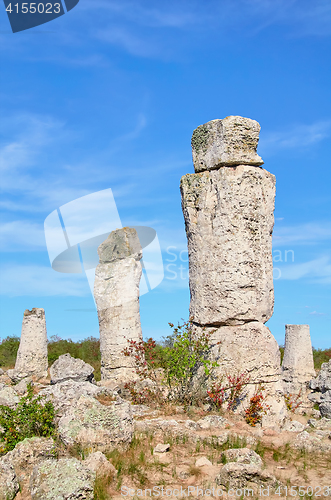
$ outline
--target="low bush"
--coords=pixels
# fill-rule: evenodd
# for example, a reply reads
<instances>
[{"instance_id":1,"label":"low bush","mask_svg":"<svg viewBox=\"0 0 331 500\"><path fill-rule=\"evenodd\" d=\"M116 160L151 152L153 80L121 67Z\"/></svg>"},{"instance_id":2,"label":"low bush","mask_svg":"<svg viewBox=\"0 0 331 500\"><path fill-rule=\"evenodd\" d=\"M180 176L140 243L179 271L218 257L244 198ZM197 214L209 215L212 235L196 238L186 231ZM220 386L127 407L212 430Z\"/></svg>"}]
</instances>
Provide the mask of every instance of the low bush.
<instances>
[{"instance_id":1,"label":"low bush","mask_svg":"<svg viewBox=\"0 0 331 500\"><path fill-rule=\"evenodd\" d=\"M16 444L26 438L30 438L35 436L44 437L55 437L55 410L52 402L46 401L44 396L34 396L31 384L28 384L28 394L20 398L17 408L11 408L0 404L0 436L3 443L2 452L6 453L14 448Z\"/></svg>"},{"instance_id":2,"label":"low bush","mask_svg":"<svg viewBox=\"0 0 331 500\"><path fill-rule=\"evenodd\" d=\"M20 341L19 337L13 336L8 336L0 342L0 367L5 369L14 368L18 349Z\"/></svg>"}]
</instances>

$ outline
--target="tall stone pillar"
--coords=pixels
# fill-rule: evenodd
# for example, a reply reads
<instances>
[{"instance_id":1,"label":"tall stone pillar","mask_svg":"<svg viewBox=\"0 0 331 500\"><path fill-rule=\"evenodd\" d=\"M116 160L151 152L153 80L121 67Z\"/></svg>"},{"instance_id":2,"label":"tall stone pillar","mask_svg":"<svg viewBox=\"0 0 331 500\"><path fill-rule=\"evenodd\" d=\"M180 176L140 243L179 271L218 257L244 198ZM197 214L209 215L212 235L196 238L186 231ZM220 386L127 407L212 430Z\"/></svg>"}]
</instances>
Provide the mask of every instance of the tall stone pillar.
<instances>
[{"instance_id":1,"label":"tall stone pillar","mask_svg":"<svg viewBox=\"0 0 331 500\"><path fill-rule=\"evenodd\" d=\"M94 294L98 312L100 335L101 363L101 380L111 380L117 383L122 383L136 378L132 359L123 355L122 350L128 346L128 339L138 341L142 340L139 307L139 285L142 272L141 260L142 256L142 250L136 230L132 228L125 227L114 231L107 238L98 248L99 260L95 275Z\"/></svg>"},{"instance_id":2,"label":"tall stone pillar","mask_svg":"<svg viewBox=\"0 0 331 500\"><path fill-rule=\"evenodd\" d=\"M284 355L282 365L282 372L284 391L287 394L297 395L301 393L305 401L305 396L309 390L309 383L312 378L316 376L314 365L309 325L285 325L285 340Z\"/></svg>"},{"instance_id":3,"label":"tall stone pillar","mask_svg":"<svg viewBox=\"0 0 331 500\"><path fill-rule=\"evenodd\" d=\"M19 348L17 354L15 369L7 371L8 376L15 382L32 375L35 379L42 378L47 376L48 363L47 346L47 336L45 314L44 308L34 308L31 310L25 310L23 318L21 335Z\"/></svg>"},{"instance_id":4,"label":"tall stone pillar","mask_svg":"<svg viewBox=\"0 0 331 500\"><path fill-rule=\"evenodd\" d=\"M272 316L274 300L272 267L272 235L274 220L275 177L260 166L264 163L256 152L260 128L256 121L238 116L231 116L221 120L214 120L199 127L193 132L192 140L193 162L196 173L183 176L181 182L182 207L184 216L188 243L190 291L191 295L190 314L197 329L205 327L209 330L216 330L213 336L215 342L221 342L219 354L214 351L220 365L219 372L236 374L247 371L251 378L250 392L254 391L254 384L261 382L266 386L272 411L270 422L284 418L285 408L280 379L280 356L277 342L264 324Z\"/></svg>"}]
</instances>

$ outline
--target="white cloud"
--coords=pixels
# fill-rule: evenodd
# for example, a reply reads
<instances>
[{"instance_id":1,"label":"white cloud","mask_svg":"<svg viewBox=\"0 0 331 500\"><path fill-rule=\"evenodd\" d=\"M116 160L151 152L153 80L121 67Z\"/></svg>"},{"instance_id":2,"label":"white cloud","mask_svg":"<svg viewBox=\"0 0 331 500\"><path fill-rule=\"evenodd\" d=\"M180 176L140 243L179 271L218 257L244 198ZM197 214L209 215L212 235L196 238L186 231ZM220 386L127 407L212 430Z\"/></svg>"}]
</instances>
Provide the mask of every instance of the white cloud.
<instances>
[{"instance_id":1,"label":"white cloud","mask_svg":"<svg viewBox=\"0 0 331 500\"><path fill-rule=\"evenodd\" d=\"M313 123L309 125L305 124L296 124L291 127L289 126L280 131L270 132L264 132L262 129L259 145L259 153L262 155L268 155L284 149L297 149L302 150L314 145L331 136L331 120L325 120Z\"/></svg>"},{"instance_id":2,"label":"white cloud","mask_svg":"<svg viewBox=\"0 0 331 500\"><path fill-rule=\"evenodd\" d=\"M28 221L14 221L10 222L7 222L0 225L0 251L8 252L34 250L46 250L43 224L32 223Z\"/></svg>"},{"instance_id":3,"label":"white cloud","mask_svg":"<svg viewBox=\"0 0 331 500\"><path fill-rule=\"evenodd\" d=\"M273 234L273 247L287 246L288 247L292 245L308 245L317 244L331 239L331 224L327 221L323 223L319 222L312 222L295 226L286 226L276 225Z\"/></svg>"},{"instance_id":4,"label":"white cloud","mask_svg":"<svg viewBox=\"0 0 331 500\"><path fill-rule=\"evenodd\" d=\"M90 292L87 281L86 276L82 274L70 275L55 272L51 267L35 265L19 265L9 264L5 266L3 265L0 272L1 276L1 281L0 294L11 297L20 296L88 296Z\"/></svg>"},{"instance_id":5,"label":"white cloud","mask_svg":"<svg viewBox=\"0 0 331 500\"><path fill-rule=\"evenodd\" d=\"M278 265L274 266L274 278L277 280L289 280L308 279L312 282L319 284L331 284L331 257L324 255L313 260L302 263L294 264Z\"/></svg>"}]
</instances>

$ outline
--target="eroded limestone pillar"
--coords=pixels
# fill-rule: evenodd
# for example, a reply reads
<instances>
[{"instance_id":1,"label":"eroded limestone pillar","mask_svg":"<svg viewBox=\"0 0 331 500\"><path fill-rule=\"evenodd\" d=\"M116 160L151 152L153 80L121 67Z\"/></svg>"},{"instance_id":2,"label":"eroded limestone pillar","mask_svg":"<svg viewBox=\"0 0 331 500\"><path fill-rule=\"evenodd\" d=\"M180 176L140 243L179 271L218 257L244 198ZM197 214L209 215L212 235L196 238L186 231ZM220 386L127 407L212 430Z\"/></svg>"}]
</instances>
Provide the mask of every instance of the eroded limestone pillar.
<instances>
[{"instance_id":1,"label":"eroded limestone pillar","mask_svg":"<svg viewBox=\"0 0 331 500\"><path fill-rule=\"evenodd\" d=\"M314 368L313 354L311 342L309 325L285 325L285 338L284 355L282 365L282 372L284 392L288 394L297 394L301 393L303 397L308 390L309 382L316 374Z\"/></svg>"},{"instance_id":2,"label":"eroded limestone pillar","mask_svg":"<svg viewBox=\"0 0 331 500\"><path fill-rule=\"evenodd\" d=\"M95 274L94 295L98 312L100 335L101 363L101 380L112 380L119 384L136 378L132 359L122 354L123 349L128 346L128 339L139 341L142 340L139 306L139 285L142 272L141 260L142 256L142 250L136 230L126 227L112 232L104 242L98 247L99 261Z\"/></svg>"},{"instance_id":3,"label":"eroded limestone pillar","mask_svg":"<svg viewBox=\"0 0 331 500\"><path fill-rule=\"evenodd\" d=\"M182 206L188 243L190 291L191 295L190 314L198 330L206 327L210 330L216 330L213 336L215 343L220 341L219 354L214 353L220 364L219 372L236 374L246 372L250 374L252 385L249 392L254 391L254 383L263 382L269 395L268 400L272 408L270 421L285 418L285 408L280 379L280 356L277 342L264 324L272 315L274 301L272 251L272 235L274 220L275 177L260 166L264 163L256 153L260 127L255 120L234 116L221 120L214 120L199 127L192 134L192 148L195 173L182 176L181 183Z\"/></svg>"},{"instance_id":4,"label":"eroded limestone pillar","mask_svg":"<svg viewBox=\"0 0 331 500\"><path fill-rule=\"evenodd\" d=\"M47 336L45 314L44 308L33 308L31 311L27 309L24 313L20 342L14 369L7 372L13 381L17 382L25 377L32 376L36 378L42 378L47 376L48 361L47 350Z\"/></svg>"}]
</instances>

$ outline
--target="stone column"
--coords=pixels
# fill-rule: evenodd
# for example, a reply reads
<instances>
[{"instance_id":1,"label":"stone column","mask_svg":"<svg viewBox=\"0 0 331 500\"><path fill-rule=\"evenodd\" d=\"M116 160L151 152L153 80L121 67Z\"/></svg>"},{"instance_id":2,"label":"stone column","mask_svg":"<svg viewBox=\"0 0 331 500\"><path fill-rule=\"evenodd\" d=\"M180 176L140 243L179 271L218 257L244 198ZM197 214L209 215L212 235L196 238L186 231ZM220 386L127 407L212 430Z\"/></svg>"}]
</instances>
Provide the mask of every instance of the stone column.
<instances>
[{"instance_id":1,"label":"stone column","mask_svg":"<svg viewBox=\"0 0 331 500\"><path fill-rule=\"evenodd\" d=\"M300 393L304 397L308 391L309 381L316 376L314 365L309 325L285 325L285 339L284 356L282 364L282 372L284 391L287 394L294 394L296 395Z\"/></svg>"},{"instance_id":2,"label":"stone column","mask_svg":"<svg viewBox=\"0 0 331 500\"><path fill-rule=\"evenodd\" d=\"M139 285L142 272L142 266L140 261L142 257L142 250L136 230L126 227L112 232L104 242L98 247L99 261L95 274L94 295L98 312L100 335L101 363L101 380L111 380L117 383L122 383L136 378L132 359L122 354L123 349L128 346L128 339L140 341L142 337L139 308Z\"/></svg>"},{"instance_id":3,"label":"stone column","mask_svg":"<svg viewBox=\"0 0 331 500\"><path fill-rule=\"evenodd\" d=\"M31 310L25 310L22 325L21 338L14 369L7 372L8 376L15 382L32 375L35 379L47 377L48 360L47 351L47 336L45 314L44 308L34 308Z\"/></svg>"},{"instance_id":4,"label":"stone column","mask_svg":"<svg viewBox=\"0 0 331 500\"><path fill-rule=\"evenodd\" d=\"M241 117L231 116L221 120L214 120L199 127L193 132L192 140L193 162L196 173L183 176L181 182L182 207L184 216L188 243L190 287L191 298L190 315L198 330L205 327L209 330L216 330L213 336L215 342L221 342L219 354L214 353L220 365L219 372L236 374L245 371L250 374L252 385L249 392L254 391L254 384L260 382L266 385L272 410L273 421L284 418L285 408L280 379L280 356L277 342L264 324L272 315L274 302L272 252L272 234L274 219L275 177L260 166L264 163L256 152L260 128L256 121Z\"/></svg>"}]
</instances>

